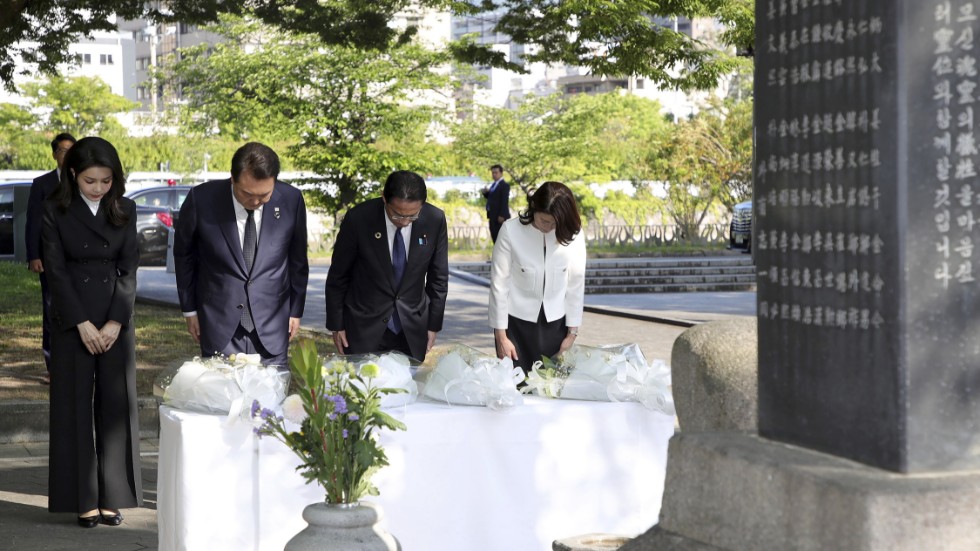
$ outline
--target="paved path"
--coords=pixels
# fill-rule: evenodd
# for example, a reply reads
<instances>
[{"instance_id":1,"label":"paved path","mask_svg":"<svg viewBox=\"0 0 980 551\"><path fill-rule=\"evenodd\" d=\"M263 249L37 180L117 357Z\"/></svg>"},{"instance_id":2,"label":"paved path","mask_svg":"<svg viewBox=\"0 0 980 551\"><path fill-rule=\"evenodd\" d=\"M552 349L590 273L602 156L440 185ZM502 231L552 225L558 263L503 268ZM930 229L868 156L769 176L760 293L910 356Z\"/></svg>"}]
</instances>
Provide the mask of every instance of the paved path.
<instances>
[{"instance_id":1,"label":"paved path","mask_svg":"<svg viewBox=\"0 0 980 551\"><path fill-rule=\"evenodd\" d=\"M686 324L743 316L755 316L755 292L712 292L708 293L675 293L587 295L585 301L591 312L586 313L579 340L583 344L600 344L637 342L648 359L657 358L669 360L673 340L683 331ZM454 272L450 279L444 328L436 343L459 342L487 351L493 351L492 334L487 323L488 290L485 280L467 274ZM137 295L144 300L176 305L177 299L174 275L163 268L140 268ZM312 266L302 327L318 331L325 329L325 307L324 288L328 266ZM674 326L647 322L621 317L625 313L673 322Z\"/></svg>"},{"instance_id":2,"label":"paved path","mask_svg":"<svg viewBox=\"0 0 980 551\"><path fill-rule=\"evenodd\" d=\"M88 531L77 527L74 514L51 514L47 512L47 443L0 445L0 548L34 550L157 550L156 500L157 440L145 440L141 442L145 504L144 508L124 510L125 522L119 527L99 526ZM685 328L681 326L641 321L618 315L623 313L674 320L704 321L735 316L753 316L755 311L755 293L667 293L648 295L587 295L585 304L595 311L586 313L579 342L591 344L636 342L649 360L660 359L668 361L674 340ZM455 274L450 280L446 322L438 342L461 342L490 352L493 348L492 336L487 324L488 289L483 282ZM140 268L137 294L140 299L177 305L174 275L161 268ZM313 266L303 326L322 331L325 322L323 290L327 267Z\"/></svg>"}]
</instances>

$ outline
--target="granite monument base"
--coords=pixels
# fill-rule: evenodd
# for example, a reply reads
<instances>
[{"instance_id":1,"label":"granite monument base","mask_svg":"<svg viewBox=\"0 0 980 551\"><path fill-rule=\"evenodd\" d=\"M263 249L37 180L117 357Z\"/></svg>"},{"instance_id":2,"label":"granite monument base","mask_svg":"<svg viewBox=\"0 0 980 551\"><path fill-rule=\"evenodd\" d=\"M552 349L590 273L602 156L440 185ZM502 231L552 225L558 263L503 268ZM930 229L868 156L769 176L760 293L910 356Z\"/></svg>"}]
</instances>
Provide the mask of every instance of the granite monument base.
<instances>
[{"instance_id":1,"label":"granite monument base","mask_svg":"<svg viewBox=\"0 0 980 551\"><path fill-rule=\"evenodd\" d=\"M976 522L980 492L980 471L903 475L870 467L831 455L767 440L750 433L678 433L670 440L665 489L659 525L623 546L620 551L798 550L935 551L980 550L980 522Z\"/></svg>"}]
</instances>

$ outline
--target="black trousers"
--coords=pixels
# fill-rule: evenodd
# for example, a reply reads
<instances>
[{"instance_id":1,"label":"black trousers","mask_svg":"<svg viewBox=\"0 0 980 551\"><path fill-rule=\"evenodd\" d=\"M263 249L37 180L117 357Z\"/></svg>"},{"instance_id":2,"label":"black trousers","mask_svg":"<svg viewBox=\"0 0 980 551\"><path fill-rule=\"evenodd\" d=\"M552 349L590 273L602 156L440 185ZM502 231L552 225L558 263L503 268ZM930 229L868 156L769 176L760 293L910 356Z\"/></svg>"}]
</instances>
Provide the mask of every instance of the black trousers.
<instances>
[{"instance_id":1,"label":"black trousers","mask_svg":"<svg viewBox=\"0 0 980 551\"><path fill-rule=\"evenodd\" d=\"M39 274L42 297L42 350L46 367L50 373L51 367L50 363L51 355L51 346L50 342L51 336L51 324L49 318L49 311L51 298L46 277L43 272Z\"/></svg>"},{"instance_id":2,"label":"black trousers","mask_svg":"<svg viewBox=\"0 0 980 551\"><path fill-rule=\"evenodd\" d=\"M277 366L280 371L289 371L288 358L288 348L279 355L272 355L262 344L255 331L247 331L240 324L229 342L221 352L226 357L236 353L254 354L258 353L261 357L261 364L269 366Z\"/></svg>"},{"instance_id":3,"label":"black trousers","mask_svg":"<svg viewBox=\"0 0 980 551\"><path fill-rule=\"evenodd\" d=\"M381 341L375 350L360 352L358 353L382 353L392 351L400 352L409 357L413 357L406 337L403 330L397 334L386 328L382 336ZM347 347L343 352L345 354L352 354L351 348Z\"/></svg>"},{"instance_id":4,"label":"black trousers","mask_svg":"<svg viewBox=\"0 0 980 551\"><path fill-rule=\"evenodd\" d=\"M535 361L541 360L542 356L550 358L557 353L567 333L567 328L564 317L547 323L542 306L537 321L531 322L511 316L508 317L508 323L507 336L516 347L518 358L515 362L527 375Z\"/></svg>"},{"instance_id":5,"label":"black trousers","mask_svg":"<svg viewBox=\"0 0 980 551\"><path fill-rule=\"evenodd\" d=\"M49 484L49 511L82 513L98 508L118 510L142 505L142 499L135 375L135 334L132 326L124 327L112 348L104 354L92 355L86 350L76 329L56 330L52 333L52 352L50 402Z\"/></svg>"}]
</instances>

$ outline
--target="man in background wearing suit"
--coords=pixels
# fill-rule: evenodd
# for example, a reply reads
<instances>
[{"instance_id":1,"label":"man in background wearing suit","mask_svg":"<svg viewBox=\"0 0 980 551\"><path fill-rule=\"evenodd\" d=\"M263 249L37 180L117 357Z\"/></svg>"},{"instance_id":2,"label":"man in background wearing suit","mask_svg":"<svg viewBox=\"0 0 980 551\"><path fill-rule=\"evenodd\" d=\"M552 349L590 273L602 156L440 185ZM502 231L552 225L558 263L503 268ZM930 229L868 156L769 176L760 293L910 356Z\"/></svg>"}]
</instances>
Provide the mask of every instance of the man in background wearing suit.
<instances>
[{"instance_id":1,"label":"man in background wearing suit","mask_svg":"<svg viewBox=\"0 0 980 551\"><path fill-rule=\"evenodd\" d=\"M326 282L326 328L331 331L338 350L348 353L398 351L422 361L435 342L436 335L442 328L448 285L448 250L447 223L443 211L426 203L427 191L423 178L414 172L396 170L386 179L382 197L368 200L350 209L343 219L336 239Z\"/></svg>"},{"instance_id":2,"label":"man in background wearing suit","mask_svg":"<svg viewBox=\"0 0 980 551\"><path fill-rule=\"evenodd\" d=\"M178 293L189 332L200 344L203 355L243 353L259 353L263 364L287 368L288 342L296 335L304 309L309 270L307 255L306 206L300 191L276 179L280 170L279 157L270 147L253 142L244 145L232 156L231 179L206 182L192 189L180 209L174 241L174 256Z\"/></svg>"},{"instance_id":3,"label":"man in background wearing suit","mask_svg":"<svg viewBox=\"0 0 980 551\"><path fill-rule=\"evenodd\" d=\"M28 202L25 234L28 269L38 274L41 286L42 296L42 348L47 372L44 379L45 384L50 382L50 324L48 314L50 299L43 263L41 238L42 230L43 202L59 188L60 175L67 152L76 141L70 133L60 133L51 142L52 154L57 164L57 168L34 179L30 191Z\"/></svg>"},{"instance_id":4,"label":"man in background wearing suit","mask_svg":"<svg viewBox=\"0 0 980 551\"><path fill-rule=\"evenodd\" d=\"M483 194L486 199L486 207L492 241L495 243L502 224L505 221L510 218L509 201L510 186L503 180L503 170L500 164L491 166L491 175L494 180L490 186L484 189Z\"/></svg>"}]
</instances>

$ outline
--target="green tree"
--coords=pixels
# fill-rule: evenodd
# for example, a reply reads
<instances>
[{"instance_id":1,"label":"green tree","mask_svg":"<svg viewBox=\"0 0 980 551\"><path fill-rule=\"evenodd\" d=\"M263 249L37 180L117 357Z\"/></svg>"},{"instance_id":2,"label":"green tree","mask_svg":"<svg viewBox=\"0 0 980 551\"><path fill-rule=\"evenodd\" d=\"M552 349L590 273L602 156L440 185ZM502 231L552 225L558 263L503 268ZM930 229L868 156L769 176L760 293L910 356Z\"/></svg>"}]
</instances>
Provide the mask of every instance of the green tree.
<instances>
[{"instance_id":1,"label":"green tree","mask_svg":"<svg viewBox=\"0 0 980 551\"><path fill-rule=\"evenodd\" d=\"M325 176L326 182L321 182L325 206L340 211L373 193L380 181L395 168L425 171L425 167L394 145L410 138L423 122L433 120L434 112L417 101L409 106L409 93L416 99L426 91L445 86L449 79L436 70L447 62L449 57L414 44L403 45L383 53L325 44L316 35L279 32L249 20L229 19L213 30L228 38L227 42L185 50L171 77L180 82L196 128L203 133L219 128L219 134L232 139L263 139L267 137L293 143L286 152L299 168ZM385 148L376 146L379 139L386 137Z\"/></svg>"},{"instance_id":2,"label":"green tree","mask_svg":"<svg viewBox=\"0 0 980 551\"><path fill-rule=\"evenodd\" d=\"M149 2L137 0L7 0L0 11L0 67L0 79L8 88L12 88L16 58L21 57L36 65L42 73L55 74L59 65L73 61L68 46L81 37L91 37L95 31L112 31L116 29L116 17L130 20L145 18L162 23L182 22L196 24L215 23L222 14L238 15L252 14L264 22L287 30L317 34L325 44L381 51L408 43L418 30L412 25L400 30L388 24L395 15L416 6L444 9L453 4L455 0L347 0L282 2L278 0L168 0L164 2Z\"/></svg>"},{"instance_id":3,"label":"green tree","mask_svg":"<svg viewBox=\"0 0 980 551\"><path fill-rule=\"evenodd\" d=\"M611 76L638 75L664 85L682 88L711 88L739 63L730 52L751 53L754 36L754 2L750 0L561 0L305 0L286 2L278 0L169 0L163 3L140 0L7 0L0 15L0 79L9 89L13 84L15 61L19 56L36 65L42 73L54 74L60 64L72 61L68 46L80 37L115 28L113 14L124 19L148 18L159 22L214 23L221 14L241 15L252 13L266 23L290 31L317 35L324 44L383 52L409 44L417 29L413 24L401 29L390 24L395 16L414 9L449 9L459 15L504 12L495 30L511 35L515 42L531 46L524 60L587 66L594 74ZM714 17L721 21L720 48L695 40L656 22L677 17ZM508 62L503 54L465 38L450 45L458 61L521 70L520 66Z\"/></svg>"},{"instance_id":4,"label":"green tree","mask_svg":"<svg viewBox=\"0 0 980 551\"><path fill-rule=\"evenodd\" d=\"M39 151L42 158L45 149L43 145L44 139L34 129L37 119L27 107L6 103L0 103L0 169L33 169L36 162L39 169L52 163L40 164L43 160L38 155ZM51 160L49 148L47 160Z\"/></svg>"},{"instance_id":5,"label":"green tree","mask_svg":"<svg viewBox=\"0 0 980 551\"><path fill-rule=\"evenodd\" d=\"M583 133L595 137L583 161L586 168L582 178L587 182L604 182L614 180L638 180L637 160L642 160L647 156L652 144L661 141L670 132L672 125L662 112L660 104L656 101L632 95L606 94L575 96L574 101L579 102L581 108L592 113L591 126L582 129Z\"/></svg>"},{"instance_id":6,"label":"green tree","mask_svg":"<svg viewBox=\"0 0 980 551\"><path fill-rule=\"evenodd\" d=\"M650 156L651 175L665 183L667 196L664 209L681 228L684 235L690 238L697 235L701 224L712 208L720 204L729 210L751 193L752 124L752 104L750 100L740 102L728 101L716 102L693 118L679 122L670 137L661 144L656 156Z\"/></svg>"},{"instance_id":7,"label":"green tree","mask_svg":"<svg viewBox=\"0 0 980 551\"><path fill-rule=\"evenodd\" d=\"M747 63L732 54L751 52L754 41L754 0L562 0L483 0L482 8L489 11L505 10L495 29L512 37L516 43L538 46L524 55L524 61L586 66L593 74L608 76L642 76L662 86L681 89L707 89L715 87L721 78ZM723 29L716 37L720 47L690 37L666 23L679 17L695 18L704 17L717 18Z\"/></svg>"},{"instance_id":8,"label":"green tree","mask_svg":"<svg viewBox=\"0 0 980 551\"><path fill-rule=\"evenodd\" d=\"M38 122L44 128L71 133L79 138L92 134L120 132L121 126L113 115L134 109L137 104L113 93L107 83L96 77L69 77L51 76L44 82L30 82L23 86L25 96L32 99L33 108L44 113Z\"/></svg>"},{"instance_id":9,"label":"green tree","mask_svg":"<svg viewBox=\"0 0 980 551\"><path fill-rule=\"evenodd\" d=\"M515 110L489 107L476 109L474 118L458 124L454 131L456 139L454 145L461 155L487 168L498 162L510 177L511 182L515 183L526 193L544 181L580 179L585 169L582 160L596 143L596 136L588 130L596 127L596 115L587 103L575 99L566 100L557 95L528 99Z\"/></svg>"}]
</instances>

